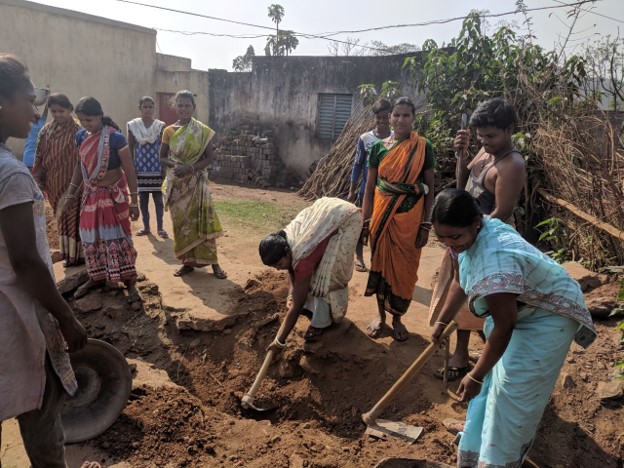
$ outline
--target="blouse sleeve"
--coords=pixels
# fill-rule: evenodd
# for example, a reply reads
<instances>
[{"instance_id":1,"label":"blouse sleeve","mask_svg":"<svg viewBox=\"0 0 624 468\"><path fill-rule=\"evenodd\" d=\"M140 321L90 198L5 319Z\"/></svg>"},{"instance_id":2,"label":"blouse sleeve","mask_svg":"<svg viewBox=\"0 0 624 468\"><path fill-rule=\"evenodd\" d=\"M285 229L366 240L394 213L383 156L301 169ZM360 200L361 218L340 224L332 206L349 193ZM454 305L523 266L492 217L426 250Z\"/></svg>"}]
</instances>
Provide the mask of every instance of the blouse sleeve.
<instances>
[{"instance_id":1,"label":"blouse sleeve","mask_svg":"<svg viewBox=\"0 0 624 468\"><path fill-rule=\"evenodd\" d=\"M164 129L162 136L162 143L168 145L171 137L174 132L173 126L169 126Z\"/></svg>"},{"instance_id":2,"label":"blouse sleeve","mask_svg":"<svg viewBox=\"0 0 624 468\"><path fill-rule=\"evenodd\" d=\"M368 161L368 168L373 169L377 169L379 165L380 159L381 154L386 150L381 141L378 141L371 146L369 150Z\"/></svg>"},{"instance_id":3,"label":"blouse sleeve","mask_svg":"<svg viewBox=\"0 0 624 468\"><path fill-rule=\"evenodd\" d=\"M119 150L127 146L128 144L126 139L122 133L118 131L116 131L111 134L109 141L110 148L115 150Z\"/></svg>"},{"instance_id":4,"label":"blouse sleeve","mask_svg":"<svg viewBox=\"0 0 624 468\"><path fill-rule=\"evenodd\" d=\"M436 165L435 151L432 143L427 138L426 142L425 161L423 167L423 171L429 169L434 169Z\"/></svg>"}]
</instances>

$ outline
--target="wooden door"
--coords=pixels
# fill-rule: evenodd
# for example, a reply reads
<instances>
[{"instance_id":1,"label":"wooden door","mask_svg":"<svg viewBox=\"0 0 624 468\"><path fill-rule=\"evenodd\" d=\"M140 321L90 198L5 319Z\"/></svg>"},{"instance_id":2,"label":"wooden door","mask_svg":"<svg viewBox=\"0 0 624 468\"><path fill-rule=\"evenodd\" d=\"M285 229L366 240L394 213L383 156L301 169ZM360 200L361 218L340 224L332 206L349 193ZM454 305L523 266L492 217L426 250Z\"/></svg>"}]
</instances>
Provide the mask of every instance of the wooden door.
<instances>
[{"instance_id":1,"label":"wooden door","mask_svg":"<svg viewBox=\"0 0 624 468\"><path fill-rule=\"evenodd\" d=\"M167 126L175 123L178 119L177 115L173 106L175 93L157 93L158 99L158 108L159 114L158 118L166 123Z\"/></svg>"}]
</instances>

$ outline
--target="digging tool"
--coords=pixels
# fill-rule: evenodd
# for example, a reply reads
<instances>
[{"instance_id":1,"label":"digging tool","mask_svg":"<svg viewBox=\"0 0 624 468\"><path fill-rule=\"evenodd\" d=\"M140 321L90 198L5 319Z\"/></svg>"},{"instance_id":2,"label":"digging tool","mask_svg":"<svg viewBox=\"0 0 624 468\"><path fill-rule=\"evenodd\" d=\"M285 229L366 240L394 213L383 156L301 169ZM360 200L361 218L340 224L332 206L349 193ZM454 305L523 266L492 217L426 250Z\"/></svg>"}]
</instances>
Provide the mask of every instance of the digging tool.
<instances>
[{"instance_id":1,"label":"digging tool","mask_svg":"<svg viewBox=\"0 0 624 468\"><path fill-rule=\"evenodd\" d=\"M274 350L269 350L259 371L249 391L242 397L241 402L242 407L246 409L252 409L256 411L263 412L274 409L278 406L274 405L265 408L261 408L254 405L254 398L263 380L267 373L274 355Z\"/></svg>"},{"instance_id":2,"label":"digging tool","mask_svg":"<svg viewBox=\"0 0 624 468\"><path fill-rule=\"evenodd\" d=\"M410 366L404 373L393 385L379 401L374 405L372 409L362 415L362 420L370 427L376 428L377 424L376 417L394 398L409 382L418 371L426 364L436 351L438 346L431 342L421 354ZM452 320L446 327L440 336L440 340L448 339L451 334L457 329L457 324ZM403 436L400 433L395 435Z\"/></svg>"}]
</instances>

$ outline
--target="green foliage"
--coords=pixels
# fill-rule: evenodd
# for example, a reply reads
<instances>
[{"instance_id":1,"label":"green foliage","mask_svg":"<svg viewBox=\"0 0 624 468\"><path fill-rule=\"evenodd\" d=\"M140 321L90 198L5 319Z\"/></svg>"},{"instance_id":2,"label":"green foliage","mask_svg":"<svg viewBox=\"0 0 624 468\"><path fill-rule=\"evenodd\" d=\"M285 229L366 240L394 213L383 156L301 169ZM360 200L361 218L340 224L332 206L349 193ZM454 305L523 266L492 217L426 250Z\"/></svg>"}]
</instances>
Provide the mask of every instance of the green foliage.
<instances>
[{"instance_id":1,"label":"green foliage","mask_svg":"<svg viewBox=\"0 0 624 468\"><path fill-rule=\"evenodd\" d=\"M267 42L265 48L265 55L270 56L288 56L299 44L299 39L295 36L294 31L288 30L279 30L277 35L269 35L267 38Z\"/></svg>"},{"instance_id":2,"label":"green foliage","mask_svg":"<svg viewBox=\"0 0 624 468\"><path fill-rule=\"evenodd\" d=\"M252 71L252 59L255 55L254 49L252 45L249 45L245 54L240 56L236 57L233 61L232 67L234 71L239 72Z\"/></svg>"},{"instance_id":3,"label":"green foliage","mask_svg":"<svg viewBox=\"0 0 624 468\"><path fill-rule=\"evenodd\" d=\"M570 257L562 230L561 220L554 217L542 221L534 227L541 233L537 241L547 245L551 248L546 253L559 263L567 261Z\"/></svg>"},{"instance_id":4,"label":"green foliage","mask_svg":"<svg viewBox=\"0 0 624 468\"><path fill-rule=\"evenodd\" d=\"M399 91L399 82L389 80L382 83L379 92L373 83L362 84L358 87L362 100L365 105L370 105L378 99L383 98L390 100L391 102L398 97Z\"/></svg>"},{"instance_id":5,"label":"green foliage","mask_svg":"<svg viewBox=\"0 0 624 468\"><path fill-rule=\"evenodd\" d=\"M478 12L473 11L464 20L459 35L451 41L448 47L439 47L434 40L425 40L420 57L409 57L404 61L403 68L409 70L419 90L426 95L428 110L417 122L417 130L428 137L433 143L438 154L445 154L456 131L460 126L461 113L471 114L479 103L496 96L504 96L516 106L521 122L527 123L533 121L529 117L536 100L522 93L527 86L534 86L540 89L539 103L549 105L559 110L570 104L579 93L578 82L586 76L583 59L575 56L560 65L560 57L553 51L548 51L517 36L513 30L506 26L501 27L491 35L486 35L483 29L482 19ZM531 128L525 128L526 149L531 150L531 142L526 136L530 134Z\"/></svg>"}]
</instances>

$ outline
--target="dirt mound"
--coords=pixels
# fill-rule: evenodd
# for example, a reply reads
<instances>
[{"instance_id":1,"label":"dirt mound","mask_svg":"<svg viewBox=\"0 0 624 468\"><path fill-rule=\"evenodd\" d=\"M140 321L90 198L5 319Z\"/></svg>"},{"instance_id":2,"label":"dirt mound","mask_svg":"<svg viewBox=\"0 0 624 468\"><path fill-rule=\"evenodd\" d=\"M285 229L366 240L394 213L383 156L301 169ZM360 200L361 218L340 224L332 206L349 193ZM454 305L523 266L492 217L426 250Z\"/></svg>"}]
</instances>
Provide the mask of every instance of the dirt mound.
<instances>
[{"instance_id":1,"label":"dirt mound","mask_svg":"<svg viewBox=\"0 0 624 468\"><path fill-rule=\"evenodd\" d=\"M130 310L123 290L99 290L72 304L91 336L103 339L119 348L128 358L139 358L165 372L180 388L141 385L133 390L131 402L113 427L94 442L113 458L139 466L353 467L370 466L389 455L428 459L453 464L456 460L452 437L441 425L442 418L463 413L465 407L449 401L439 382L431 377L431 370L426 368L414 381L413 385L385 410L382 417L424 427L424 433L413 447L399 439L375 440L366 436L360 414L370 409L428 343L417 335L401 346L383 346L369 339L362 331L347 319L330 329L319 343L304 344L305 318L292 333L287 347L277 358L257 394L259 406L274 402L280 406L273 412L258 414L241 409L240 398L252 383L265 355L265 348L275 336L288 294L288 277L283 273L267 270L253 277L230 297L232 307L250 311L224 331L205 332L177 331L171 310L163 309L158 287L142 276L139 286L145 302L143 311ZM620 427L624 410L618 404L600 404L594 392L598 381L606 380L615 360L624 359L615 339L614 322L599 323L600 339L585 353L574 347L562 372L569 374L575 385L565 388L559 383L545 417L530 457L540 466L594 466L615 467L622 456Z\"/></svg>"}]
</instances>

